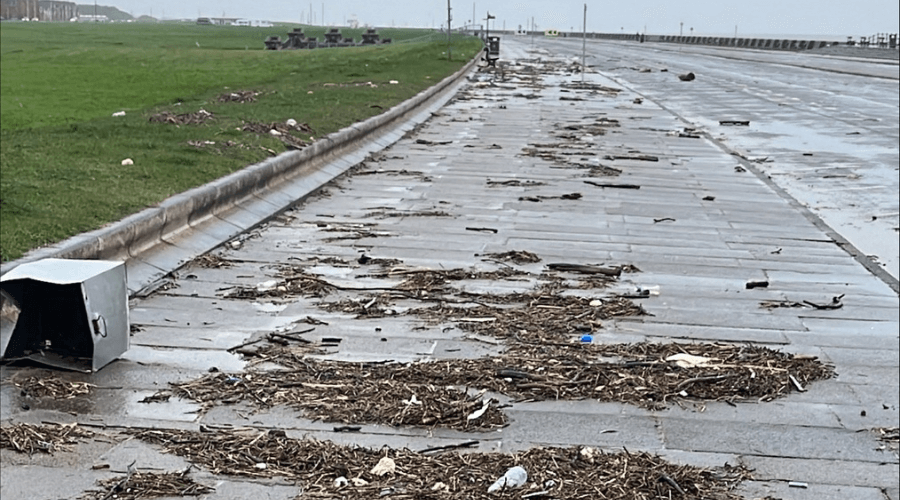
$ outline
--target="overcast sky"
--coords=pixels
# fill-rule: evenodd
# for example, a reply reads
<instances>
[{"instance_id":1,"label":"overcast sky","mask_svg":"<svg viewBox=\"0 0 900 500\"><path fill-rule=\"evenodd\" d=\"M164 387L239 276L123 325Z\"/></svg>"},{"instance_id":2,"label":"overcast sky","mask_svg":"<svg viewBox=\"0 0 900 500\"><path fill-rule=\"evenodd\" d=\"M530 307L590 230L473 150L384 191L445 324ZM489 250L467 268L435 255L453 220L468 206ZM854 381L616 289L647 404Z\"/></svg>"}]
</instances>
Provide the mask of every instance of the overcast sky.
<instances>
[{"instance_id":1,"label":"overcast sky","mask_svg":"<svg viewBox=\"0 0 900 500\"><path fill-rule=\"evenodd\" d=\"M642 31L653 34L678 34L682 21L685 36L694 28L694 35L733 35L737 25L738 35L806 35L865 36L882 32L900 32L900 1L891 0L587 0L587 31L632 33ZM135 16L146 14L159 18L234 17L275 21L306 22L311 9L316 24L322 24L324 8L324 23L331 25L344 25L354 15L361 23L379 26L440 27L447 19L447 0L330 0L324 1L252 0L97 0L99 5L112 5ZM493 0L469 1L451 0L453 27L465 24L474 17L483 19L487 11L496 17L491 27L514 29L520 25L527 26L533 16L538 29L554 28L562 31L582 29L584 0Z\"/></svg>"}]
</instances>

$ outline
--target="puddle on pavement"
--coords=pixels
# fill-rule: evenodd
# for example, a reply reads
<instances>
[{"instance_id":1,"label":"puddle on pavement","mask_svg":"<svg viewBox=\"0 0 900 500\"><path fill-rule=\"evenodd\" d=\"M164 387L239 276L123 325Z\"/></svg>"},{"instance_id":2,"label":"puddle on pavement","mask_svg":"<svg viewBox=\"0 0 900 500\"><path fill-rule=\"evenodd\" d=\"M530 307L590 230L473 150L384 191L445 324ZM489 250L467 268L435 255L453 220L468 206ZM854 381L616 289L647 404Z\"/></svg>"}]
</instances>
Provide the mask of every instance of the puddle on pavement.
<instances>
[{"instance_id":1,"label":"puddle on pavement","mask_svg":"<svg viewBox=\"0 0 900 500\"><path fill-rule=\"evenodd\" d=\"M877 161L880 155L895 155L897 150L887 147L879 146L871 143L861 144L861 138L865 141L865 136L840 136L847 131L834 127L824 130L818 130L807 125L802 124L779 122L751 122L750 127L744 127L746 134L741 134L762 141L764 147L781 149L787 151L811 152L818 156L825 155L851 156L862 161ZM702 125L709 129L720 129L716 120L701 119ZM762 137L753 137L759 133Z\"/></svg>"},{"instance_id":2,"label":"puddle on pavement","mask_svg":"<svg viewBox=\"0 0 900 500\"><path fill-rule=\"evenodd\" d=\"M240 356L223 351L199 349L167 349L144 346L132 346L120 359L127 360L146 365L156 365L192 369L205 372L211 367L215 367L222 371L239 371L243 369L246 363L242 361Z\"/></svg>"},{"instance_id":3,"label":"puddle on pavement","mask_svg":"<svg viewBox=\"0 0 900 500\"><path fill-rule=\"evenodd\" d=\"M278 313L282 311L287 308L287 304L263 303L257 302L253 302L252 305L257 311L267 313Z\"/></svg>"}]
</instances>

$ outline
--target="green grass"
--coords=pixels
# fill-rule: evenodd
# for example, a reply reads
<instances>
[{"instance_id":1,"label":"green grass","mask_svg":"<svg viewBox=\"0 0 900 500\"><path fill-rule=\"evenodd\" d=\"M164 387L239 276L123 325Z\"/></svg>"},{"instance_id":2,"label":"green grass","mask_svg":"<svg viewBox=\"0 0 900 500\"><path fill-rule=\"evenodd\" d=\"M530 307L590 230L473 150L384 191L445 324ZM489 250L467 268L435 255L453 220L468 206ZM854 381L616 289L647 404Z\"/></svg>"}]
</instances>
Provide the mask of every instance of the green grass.
<instances>
[{"instance_id":1,"label":"green grass","mask_svg":"<svg viewBox=\"0 0 900 500\"><path fill-rule=\"evenodd\" d=\"M246 121L275 122L291 118L310 125L319 137L376 114L408 98L456 70L482 48L479 39L454 38L451 61L446 60L447 40L423 30L381 30L381 36L394 38L394 44L372 47L265 52L262 41L273 33L285 37L291 26L268 28L203 26L172 23L150 24L90 24L4 23L0 28L0 249L3 262L20 257L26 251L112 222L173 195L255 163L285 148L276 138L236 130ZM203 109L213 113L216 119L203 125L183 126L149 122L148 117L160 111L184 113ZM256 103L217 103L217 95L238 90L262 91ZM216 145L196 148L187 141L213 141ZM321 36L321 30L306 29L308 36ZM124 158L134 159L134 166L121 166ZM126 111L125 117L111 117L116 111ZM370 81L378 87L352 85Z\"/></svg>"}]
</instances>

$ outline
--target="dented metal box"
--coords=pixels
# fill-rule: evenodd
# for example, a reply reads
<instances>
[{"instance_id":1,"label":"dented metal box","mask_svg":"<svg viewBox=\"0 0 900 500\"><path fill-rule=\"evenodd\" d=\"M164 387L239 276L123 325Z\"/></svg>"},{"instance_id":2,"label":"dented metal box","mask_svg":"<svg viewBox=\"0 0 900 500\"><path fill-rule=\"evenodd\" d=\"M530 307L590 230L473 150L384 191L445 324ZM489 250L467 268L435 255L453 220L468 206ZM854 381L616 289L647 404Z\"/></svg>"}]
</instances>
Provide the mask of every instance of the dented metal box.
<instances>
[{"instance_id":1,"label":"dented metal box","mask_svg":"<svg viewBox=\"0 0 900 500\"><path fill-rule=\"evenodd\" d=\"M128 350L130 332L125 267L123 262L88 260L46 259L21 265L0 278L0 288L4 293L4 309L3 327L0 333L0 356L4 359L29 359L48 366L84 371L96 371L117 358Z\"/></svg>"}]
</instances>

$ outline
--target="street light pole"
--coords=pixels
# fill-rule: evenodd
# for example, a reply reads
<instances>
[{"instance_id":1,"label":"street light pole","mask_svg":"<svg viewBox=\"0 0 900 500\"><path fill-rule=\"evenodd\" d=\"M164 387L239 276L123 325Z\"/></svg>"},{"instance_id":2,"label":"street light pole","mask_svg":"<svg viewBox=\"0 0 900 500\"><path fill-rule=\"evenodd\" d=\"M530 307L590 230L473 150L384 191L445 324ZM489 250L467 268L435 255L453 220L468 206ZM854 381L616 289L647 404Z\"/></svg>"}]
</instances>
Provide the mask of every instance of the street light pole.
<instances>
[{"instance_id":1,"label":"street light pole","mask_svg":"<svg viewBox=\"0 0 900 500\"><path fill-rule=\"evenodd\" d=\"M586 18L587 6L585 2L584 7L583 32L583 44L582 63L582 67L581 76L582 84L584 81L584 76L586 65L585 63L586 59Z\"/></svg>"},{"instance_id":2,"label":"street light pole","mask_svg":"<svg viewBox=\"0 0 900 500\"><path fill-rule=\"evenodd\" d=\"M447 50L448 56L448 61L452 60L451 50L451 11L450 0L446 3L448 4L448 46Z\"/></svg>"}]
</instances>

